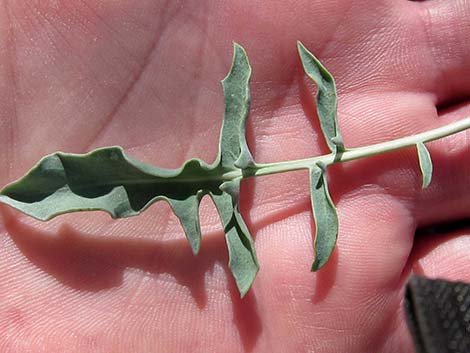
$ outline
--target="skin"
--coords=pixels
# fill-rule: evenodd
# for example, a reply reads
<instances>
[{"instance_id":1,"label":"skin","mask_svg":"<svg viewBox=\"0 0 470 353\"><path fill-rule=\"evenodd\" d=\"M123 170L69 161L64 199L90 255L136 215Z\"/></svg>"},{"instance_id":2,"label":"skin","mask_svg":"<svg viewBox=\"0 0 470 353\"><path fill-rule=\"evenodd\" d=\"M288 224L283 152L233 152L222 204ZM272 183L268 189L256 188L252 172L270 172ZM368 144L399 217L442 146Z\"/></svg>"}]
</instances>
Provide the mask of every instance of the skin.
<instances>
[{"instance_id":1,"label":"skin","mask_svg":"<svg viewBox=\"0 0 470 353\"><path fill-rule=\"evenodd\" d=\"M470 282L470 240L466 226L438 229L432 235L417 228L469 218L469 133L465 132L428 145L435 167L431 187L422 191L416 151L412 148L329 168L330 187L340 220L339 242L329 264L318 273L311 273L313 228L306 172L298 172L260 178L243 182L241 207L256 244L261 270L249 294L241 301L227 266L228 257L217 214L207 199L200 208L204 236L199 257L193 257L181 229L166 204L158 203L139 217L115 221L100 212L65 215L43 224L2 205L0 232L0 352L368 352L414 352L402 311L403 288L411 273ZM339 120L346 147L363 146L435 128L470 115L470 41L470 1L323 0L210 2L206 1L17 1L0 1L0 158L3 162L0 177L2 186L22 176L44 155L58 150L79 153L103 146L120 144L135 158L164 167L176 167L192 156L211 162L215 157L224 101L219 82L229 70L233 39L246 48L253 68L251 113L247 140L258 163L310 157L328 152L316 119L312 85L302 72L294 43L299 38L336 77L339 95Z\"/></svg>"}]
</instances>

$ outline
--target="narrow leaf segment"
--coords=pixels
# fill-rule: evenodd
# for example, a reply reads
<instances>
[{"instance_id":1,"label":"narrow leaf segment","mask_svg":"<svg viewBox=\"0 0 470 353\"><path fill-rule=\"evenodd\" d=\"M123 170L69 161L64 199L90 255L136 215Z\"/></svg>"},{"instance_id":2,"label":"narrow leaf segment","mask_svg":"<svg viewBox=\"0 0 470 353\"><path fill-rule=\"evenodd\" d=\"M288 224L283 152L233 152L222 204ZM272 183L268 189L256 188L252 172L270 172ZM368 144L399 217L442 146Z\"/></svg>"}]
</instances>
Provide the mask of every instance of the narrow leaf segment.
<instances>
[{"instance_id":1,"label":"narrow leaf segment","mask_svg":"<svg viewBox=\"0 0 470 353\"><path fill-rule=\"evenodd\" d=\"M431 182L432 178L433 168L432 162L429 151L428 150L422 142L418 142L416 146L418 151L419 163L422 175L422 187L423 189L428 187Z\"/></svg>"},{"instance_id":2,"label":"narrow leaf segment","mask_svg":"<svg viewBox=\"0 0 470 353\"><path fill-rule=\"evenodd\" d=\"M300 40L297 44L298 50L303 66L305 72L314 82L318 89L316 100L317 106L317 112L323 134L332 153L340 153L345 150L341 134L340 133L337 118L337 95L335 82L332 76L314 55L304 47Z\"/></svg>"},{"instance_id":3,"label":"narrow leaf segment","mask_svg":"<svg viewBox=\"0 0 470 353\"><path fill-rule=\"evenodd\" d=\"M211 191L211 196L216 206L222 221L226 237L226 242L229 254L229 266L234 276L239 290L242 297L247 293L252 284L259 269L258 263L252 238L248 229L239 210L238 202L238 198L240 187L240 180L234 180L223 186L228 192L215 193Z\"/></svg>"},{"instance_id":4,"label":"narrow leaf segment","mask_svg":"<svg viewBox=\"0 0 470 353\"><path fill-rule=\"evenodd\" d=\"M317 271L325 265L333 252L336 243L338 232L338 219L336 210L329 193L327 181L326 169L322 166L315 165L310 168L310 181L311 201L315 224L315 237L314 246L315 258L312 267L312 271Z\"/></svg>"},{"instance_id":5,"label":"narrow leaf segment","mask_svg":"<svg viewBox=\"0 0 470 353\"><path fill-rule=\"evenodd\" d=\"M249 81L251 74L251 70L245 50L237 44L234 44L234 54L232 66L228 75L222 81L225 104L225 110L220 139L219 148L219 154L217 163L223 168L227 170L233 170L254 165L252 156L248 148L245 135L246 121L249 113L250 103L250 99Z\"/></svg>"}]
</instances>

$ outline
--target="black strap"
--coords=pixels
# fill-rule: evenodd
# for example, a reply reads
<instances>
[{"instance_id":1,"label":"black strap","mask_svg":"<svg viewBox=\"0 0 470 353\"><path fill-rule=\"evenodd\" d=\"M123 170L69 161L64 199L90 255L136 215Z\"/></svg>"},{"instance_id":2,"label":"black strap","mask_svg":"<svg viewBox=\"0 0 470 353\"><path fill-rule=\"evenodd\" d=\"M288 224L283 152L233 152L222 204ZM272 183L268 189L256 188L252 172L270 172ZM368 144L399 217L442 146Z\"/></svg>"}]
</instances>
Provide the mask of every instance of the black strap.
<instances>
[{"instance_id":1,"label":"black strap","mask_svg":"<svg viewBox=\"0 0 470 353\"><path fill-rule=\"evenodd\" d=\"M470 284L440 280L434 280L413 276L408 282L405 295L405 307L409 328L415 341L417 353L470 353Z\"/></svg>"}]
</instances>

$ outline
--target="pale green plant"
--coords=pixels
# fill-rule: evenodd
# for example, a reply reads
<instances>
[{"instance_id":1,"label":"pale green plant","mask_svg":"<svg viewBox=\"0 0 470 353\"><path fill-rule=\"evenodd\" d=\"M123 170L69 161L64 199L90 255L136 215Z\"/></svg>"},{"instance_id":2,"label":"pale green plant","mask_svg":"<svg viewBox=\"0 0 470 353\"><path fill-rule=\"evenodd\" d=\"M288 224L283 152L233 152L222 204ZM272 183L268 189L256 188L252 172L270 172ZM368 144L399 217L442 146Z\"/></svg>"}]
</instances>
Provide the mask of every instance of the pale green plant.
<instances>
[{"instance_id":1,"label":"pale green plant","mask_svg":"<svg viewBox=\"0 0 470 353\"><path fill-rule=\"evenodd\" d=\"M105 147L82 155L57 152L45 157L21 179L5 187L0 193L0 201L13 207L39 220L46 221L61 214L80 211L100 210L108 212L114 219L138 215L155 202L161 200L167 201L180 221L194 254L200 252L201 234L198 215L200 200L208 193L214 202L222 221L229 253L229 265L241 295L245 295L253 283L259 267L252 238L239 209L240 182L247 178L304 169L309 171L312 209L315 221L314 260L311 271L317 271L326 264L334 249L338 233L338 217L328 189L327 170L329 165L366 157L410 146L416 146L423 178L422 188L428 187L432 177L432 162L425 143L456 133L470 127L470 118L437 129L378 144L355 148L345 148L337 120L337 93L334 79L326 68L298 41L298 50L305 72L317 86L317 111L322 131L331 153L312 158L265 164L256 163L249 150L245 137L246 120L249 114L250 98L249 84L251 70L245 50L235 43L233 62L229 74L222 82L225 100L225 112L220 136L219 151L215 162L210 165L199 159L188 160L179 169L163 169L142 163L127 156L121 147Z\"/></svg>"}]
</instances>

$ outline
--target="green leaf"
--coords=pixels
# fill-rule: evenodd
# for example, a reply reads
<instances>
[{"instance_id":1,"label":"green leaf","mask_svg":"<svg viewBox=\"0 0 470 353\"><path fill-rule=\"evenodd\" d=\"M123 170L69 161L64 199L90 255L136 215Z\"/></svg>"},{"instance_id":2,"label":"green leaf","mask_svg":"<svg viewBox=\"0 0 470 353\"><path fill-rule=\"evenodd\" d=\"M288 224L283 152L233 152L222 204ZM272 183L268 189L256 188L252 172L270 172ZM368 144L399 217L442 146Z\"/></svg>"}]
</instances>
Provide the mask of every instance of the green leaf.
<instances>
[{"instance_id":1,"label":"green leaf","mask_svg":"<svg viewBox=\"0 0 470 353\"><path fill-rule=\"evenodd\" d=\"M247 145L245 134L246 120L248 116L250 104L250 98L249 81L251 74L251 70L245 50L234 42L234 54L232 66L228 75L222 82L225 102L225 110L220 139L220 143L218 160L221 166L226 169L231 170L239 168L242 169L254 165L253 159Z\"/></svg>"},{"instance_id":2,"label":"green leaf","mask_svg":"<svg viewBox=\"0 0 470 353\"><path fill-rule=\"evenodd\" d=\"M223 187L230 192L215 193L211 191L211 196L217 208L223 224L229 255L229 266L234 276L237 286L242 297L247 293L253 282L259 269L258 262L252 238L240 213L238 203L238 199L240 184L240 180L235 180L228 183Z\"/></svg>"},{"instance_id":3,"label":"green leaf","mask_svg":"<svg viewBox=\"0 0 470 353\"><path fill-rule=\"evenodd\" d=\"M432 179L433 166L429 151L428 150L422 142L420 142L416 144L418 152L419 162L421 171L423 178L422 183L422 187L423 189L428 187Z\"/></svg>"},{"instance_id":4,"label":"green leaf","mask_svg":"<svg viewBox=\"0 0 470 353\"><path fill-rule=\"evenodd\" d=\"M255 165L245 141L245 128L250 102L249 80L251 75L251 69L244 49L235 43L232 67L228 75L222 82L225 101L225 112L221 132L219 151L216 161L211 165L197 159L188 160L180 169L164 169L144 164L127 156L121 147L108 147L99 149L83 155L58 152L45 157L22 178L4 188L0 193L0 202L7 204L32 217L45 221L61 214L80 211L102 210L108 213L114 218L120 218L138 215L155 202L161 200L168 202L182 225L194 254L198 253L200 247L201 239L198 211L201 198L206 194L210 194L215 203L225 230L230 259L229 263L242 297L249 290L258 270L258 265L252 239L239 211L238 202L240 177L228 183L224 173L238 171L242 175L241 169Z\"/></svg>"},{"instance_id":5,"label":"green leaf","mask_svg":"<svg viewBox=\"0 0 470 353\"><path fill-rule=\"evenodd\" d=\"M194 253L198 252L200 244L200 233L198 217L198 205L203 194L216 189L222 181L220 172L199 160L189 160L180 169L162 169L141 163L127 156L120 147L107 147L82 155L58 152L45 157L28 173L18 181L4 188L0 193L0 201L9 205L35 218L45 221L61 214L80 211L102 210L108 213L114 218L122 218L138 215L156 201L163 200L169 202L183 226Z\"/></svg>"},{"instance_id":6,"label":"green leaf","mask_svg":"<svg viewBox=\"0 0 470 353\"><path fill-rule=\"evenodd\" d=\"M312 271L316 271L323 267L330 257L334 249L336 243L338 232L338 219L336 210L330 197L327 182L326 171L323 166L314 165L310 170L310 182L311 200L316 230L314 246L315 258L312 267Z\"/></svg>"},{"instance_id":7,"label":"green leaf","mask_svg":"<svg viewBox=\"0 0 470 353\"><path fill-rule=\"evenodd\" d=\"M316 100L317 112L323 134L330 149L334 153L340 153L345 151L343 141L339 129L337 118L337 95L335 82L332 76L314 55L304 47L304 46L299 40L297 43L298 50L303 66L305 72L314 82L318 89Z\"/></svg>"},{"instance_id":8,"label":"green leaf","mask_svg":"<svg viewBox=\"0 0 470 353\"><path fill-rule=\"evenodd\" d=\"M249 113L250 101L249 81L251 74L251 70L245 50L234 42L234 54L232 66L228 75L222 82L225 104L225 110L220 139L218 157L216 162L221 170L228 171L247 168L255 164L247 145L245 136L246 122ZM219 189L222 193L214 192L210 193L218 211L224 228L229 255L229 266L234 276L238 288L242 297L246 294L252 284L259 269L255 250L251 236L239 211L238 201L239 199L240 179L235 180L221 184Z\"/></svg>"}]
</instances>

